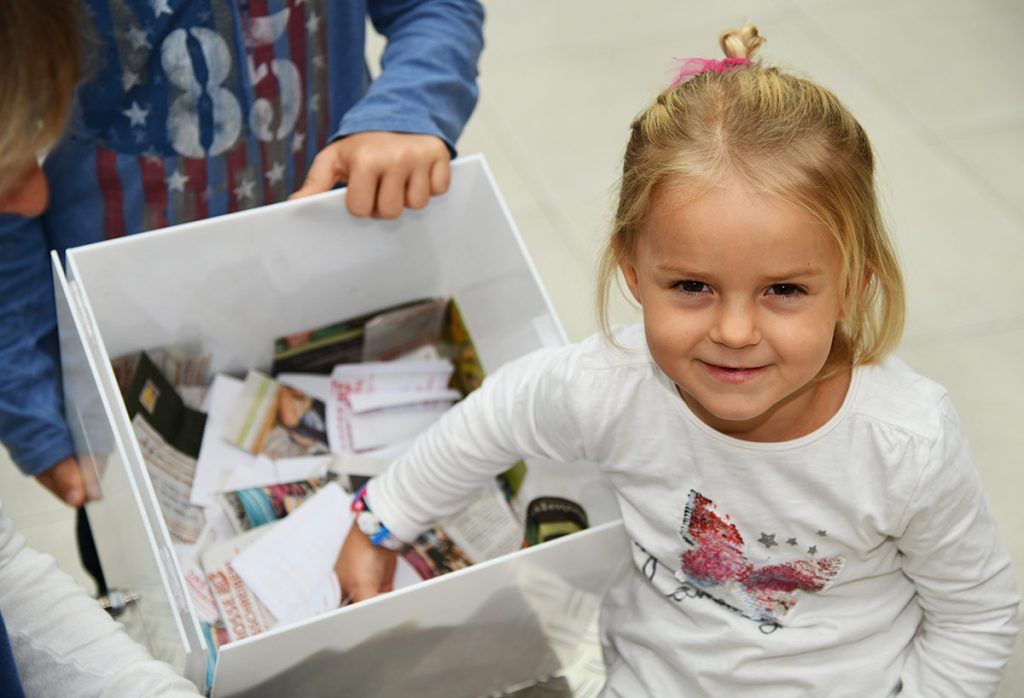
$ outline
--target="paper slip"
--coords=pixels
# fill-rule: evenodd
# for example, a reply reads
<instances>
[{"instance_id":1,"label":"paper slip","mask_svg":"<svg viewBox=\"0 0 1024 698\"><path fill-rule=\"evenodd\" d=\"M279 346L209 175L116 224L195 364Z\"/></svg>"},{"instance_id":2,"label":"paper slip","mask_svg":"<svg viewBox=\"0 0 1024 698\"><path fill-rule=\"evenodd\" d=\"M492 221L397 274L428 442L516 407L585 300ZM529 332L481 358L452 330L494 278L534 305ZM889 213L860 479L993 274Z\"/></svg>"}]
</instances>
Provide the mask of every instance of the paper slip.
<instances>
[{"instance_id":1,"label":"paper slip","mask_svg":"<svg viewBox=\"0 0 1024 698\"><path fill-rule=\"evenodd\" d=\"M254 593L280 623L295 622L339 606L341 601L340 589L334 571L334 565L352 521L348 495L335 483L329 483L288 516L275 524L267 534L232 560L231 565Z\"/></svg>"},{"instance_id":2,"label":"paper slip","mask_svg":"<svg viewBox=\"0 0 1024 698\"><path fill-rule=\"evenodd\" d=\"M335 399L341 398L350 393L394 392L446 390L454 368L451 362L445 359L439 360L415 361L372 362L349 364L341 364L335 367L331 375L331 397Z\"/></svg>"},{"instance_id":3,"label":"paper slip","mask_svg":"<svg viewBox=\"0 0 1024 698\"><path fill-rule=\"evenodd\" d=\"M198 560L199 550L199 545L191 545L175 544L174 546L188 592L200 621L212 624L221 618L206 576Z\"/></svg>"},{"instance_id":4,"label":"paper slip","mask_svg":"<svg viewBox=\"0 0 1024 698\"><path fill-rule=\"evenodd\" d=\"M367 322L364 329L363 361L382 360L393 360L400 356L407 354L423 346L435 346L440 342L448 305L447 298L437 298L381 313Z\"/></svg>"},{"instance_id":5,"label":"paper slip","mask_svg":"<svg viewBox=\"0 0 1024 698\"><path fill-rule=\"evenodd\" d=\"M214 377L205 406L207 417L190 497L191 503L206 507L216 506L215 493L313 479L324 476L330 456L318 456L276 460L250 454L227 442L222 436L224 425L242 390L243 382L230 376L219 374Z\"/></svg>"},{"instance_id":6,"label":"paper slip","mask_svg":"<svg viewBox=\"0 0 1024 698\"><path fill-rule=\"evenodd\" d=\"M396 443L411 440L437 420L461 394L446 387L454 367L448 360L419 361L352 364L336 366L332 373L327 425L328 439L332 451L337 453L358 452L388 447Z\"/></svg>"},{"instance_id":7,"label":"paper slip","mask_svg":"<svg viewBox=\"0 0 1024 698\"><path fill-rule=\"evenodd\" d=\"M328 452L324 403L293 387L281 384L260 372L249 369L241 393L232 407L224 427L224 439L253 454L264 454L274 459L324 454Z\"/></svg>"},{"instance_id":8,"label":"paper slip","mask_svg":"<svg viewBox=\"0 0 1024 698\"><path fill-rule=\"evenodd\" d=\"M231 521L222 507L204 507L205 526L199 537L199 545L206 547L219 544L236 536L237 532L233 527Z\"/></svg>"},{"instance_id":9,"label":"paper slip","mask_svg":"<svg viewBox=\"0 0 1024 698\"><path fill-rule=\"evenodd\" d=\"M221 504L220 508L230 520L232 527L237 533L274 522L285 517L298 508L318 490L326 484L326 480L312 480L301 482L280 484L256 488L252 488L219 494L217 498Z\"/></svg>"},{"instance_id":10,"label":"paper slip","mask_svg":"<svg viewBox=\"0 0 1024 698\"><path fill-rule=\"evenodd\" d=\"M273 616L247 586L228 561L271 531L269 526L257 528L219 544L211 546L201 555L202 565L230 640L235 641L263 632L276 624Z\"/></svg>"},{"instance_id":11,"label":"paper slip","mask_svg":"<svg viewBox=\"0 0 1024 698\"><path fill-rule=\"evenodd\" d=\"M278 383L296 388L308 395L326 404L330 391L330 376L322 374L298 373L281 373L276 375L275 379Z\"/></svg>"},{"instance_id":12,"label":"paper slip","mask_svg":"<svg viewBox=\"0 0 1024 698\"><path fill-rule=\"evenodd\" d=\"M500 493L491 489L483 489L476 492L463 508L438 522L450 537L475 564L521 549L524 541L524 526L512 511Z\"/></svg>"},{"instance_id":13,"label":"paper slip","mask_svg":"<svg viewBox=\"0 0 1024 698\"><path fill-rule=\"evenodd\" d=\"M223 481L235 470L252 467L255 461L255 457L227 443L221 436L227 416L242 390L242 381L223 374L216 374L208 393L204 409L207 414L206 427L203 434L190 501L201 506L214 506L213 494L223 485Z\"/></svg>"},{"instance_id":14,"label":"paper slip","mask_svg":"<svg viewBox=\"0 0 1024 698\"><path fill-rule=\"evenodd\" d=\"M445 402L450 404L462 397L460 392L452 389L408 392L396 392L354 393L347 396L348 404L354 412L359 413L392 408L422 403Z\"/></svg>"},{"instance_id":15,"label":"paper slip","mask_svg":"<svg viewBox=\"0 0 1024 698\"><path fill-rule=\"evenodd\" d=\"M179 451L167 443L154 427L140 414L136 414L132 426L147 469L152 486L169 532L175 541L181 543L196 543L205 523L202 509L190 503L190 491L196 468L196 460Z\"/></svg>"},{"instance_id":16,"label":"paper slip","mask_svg":"<svg viewBox=\"0 0 1024 698\"><path fill-rule=\"evenodd\" d=\"M322 478L326 474L331 456L321 456L272 460L264 456L257 456L250 468L234 470L224 478L216 489L216 493L226 492Z\"/></svg>"},{"instance_id":17,"label":"paper slip","mask_svg":"<svg viewBox=\"0 0 1024 698\"><path fill-rule=\"evenodd\" d=\"M339 412L338 425L342 443L347 442L352 451L359 452L385 447L394 443L411 440L424 431L445 414L451 407L451 402L432 402L364 413L356 413L343 410Z\"/></svg>"}]
</instances>

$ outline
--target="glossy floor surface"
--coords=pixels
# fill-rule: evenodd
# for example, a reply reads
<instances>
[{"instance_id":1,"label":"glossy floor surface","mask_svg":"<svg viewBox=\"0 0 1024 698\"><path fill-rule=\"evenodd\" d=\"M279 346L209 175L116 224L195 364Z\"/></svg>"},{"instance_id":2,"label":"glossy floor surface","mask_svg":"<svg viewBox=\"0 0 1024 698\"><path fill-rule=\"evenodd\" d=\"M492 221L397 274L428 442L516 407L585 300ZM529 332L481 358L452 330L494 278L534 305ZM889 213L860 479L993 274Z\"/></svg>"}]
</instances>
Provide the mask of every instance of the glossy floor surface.
<instances>
[{"instance_id":1,"label":"glossy floor surface","mask_svg":"<svg viewBox=\"0 0 1024 698\"><path fill-rule=\"evenodd\" d=\"M904 264L909 294L909 323L898 354L916 369L948 386L972 441L978 465L1020 580L1024 578L1024 398L1024 176L1024 84L1016 48L1024 28L1024 5L1017 0L919 0L842 2L838 0L718 0L712 3L683 0L489 0L486 50L481 65L481 102L459 146L462 153L484 152L571 339L579 339L596 330L593 296L595 262L607 229L616 178L630 120L672 77L673 57L718 57L717 33L746 19L757 24L768 40L761 57L820 81L837 93L864 125L876 148L881 198ZM34 546L52 552L73 575L88 583L76 560L72 513L8 464L0 462L0 488L7 511ZM1024 694L1024 646L1020 641L999 695L1003 698ZM615 321L630 322L638 315L625 301L617 301L611 313Z\"/></svg>"}]
</instances>

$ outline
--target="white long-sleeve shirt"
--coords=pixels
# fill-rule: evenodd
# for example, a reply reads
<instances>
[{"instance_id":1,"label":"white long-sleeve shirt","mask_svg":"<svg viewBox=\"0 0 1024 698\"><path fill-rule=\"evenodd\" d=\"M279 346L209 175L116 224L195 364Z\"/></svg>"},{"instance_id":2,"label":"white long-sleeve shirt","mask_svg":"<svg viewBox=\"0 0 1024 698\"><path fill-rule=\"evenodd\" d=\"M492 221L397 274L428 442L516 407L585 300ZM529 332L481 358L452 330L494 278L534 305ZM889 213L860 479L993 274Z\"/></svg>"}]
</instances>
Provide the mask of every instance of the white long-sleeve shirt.
<instances>
[{"instance_id":1,"label":"white long-sleeve shirt","mask_svg":"<svg viewBox=\"0 0 1024 698\"><path fill-rule=\"evenodd\" d=\"M570 347L536 352L499 370L417 442L411 452L368 486L369 504L397 537L410 540L429 523L456 509L468 493L521 457L593 462L614 485L635 565L605 596L602 619L608 675L605 696L947 696L993 695L1017 634L1019 600L1008 556L1002 546L963 431L945 390L894 359L855 369L846 400L832 419L811 434L788 442L754 443L723 435L697 419L647 352L640 326L619 333L625 352L596 337Z\"/></svg>"},{"instance_id":2,"label":"white long-sleeve shirt","mask_svg":"<svg viewBox=\"0 0 1024 698\"><path fill-rule=\"evenodd\" d=\"M116 622L69 576L59 569L54 558L29 548L8 517L0 512L0 606L25 694L31 696L134 698L153 696L180 698L200 695L193 684L176 673L168 664L153 659L146 649L131 639L120 624Z\"/></svg>"}]
</instances>

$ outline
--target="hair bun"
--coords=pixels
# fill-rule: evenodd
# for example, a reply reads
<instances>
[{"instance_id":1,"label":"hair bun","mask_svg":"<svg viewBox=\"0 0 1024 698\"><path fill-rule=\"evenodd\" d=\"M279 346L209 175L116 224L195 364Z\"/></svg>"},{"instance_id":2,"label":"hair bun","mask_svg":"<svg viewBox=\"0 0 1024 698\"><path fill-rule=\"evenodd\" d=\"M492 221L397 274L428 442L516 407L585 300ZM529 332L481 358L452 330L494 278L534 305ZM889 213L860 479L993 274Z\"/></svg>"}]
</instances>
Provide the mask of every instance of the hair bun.
<instances>
[{"instance_id":1,"label":"hair bun","mask_svg":"<svg viewBox=\"0 0 1024 698\"><path fill-rule=\"evenodd\" d=\"M766 41L760 36L756 27L750 24L745 24L737 29L728 29L721 32L719 40L722 51L728 57L751 59L756 50Z\"/></svg>"}]
</instances>

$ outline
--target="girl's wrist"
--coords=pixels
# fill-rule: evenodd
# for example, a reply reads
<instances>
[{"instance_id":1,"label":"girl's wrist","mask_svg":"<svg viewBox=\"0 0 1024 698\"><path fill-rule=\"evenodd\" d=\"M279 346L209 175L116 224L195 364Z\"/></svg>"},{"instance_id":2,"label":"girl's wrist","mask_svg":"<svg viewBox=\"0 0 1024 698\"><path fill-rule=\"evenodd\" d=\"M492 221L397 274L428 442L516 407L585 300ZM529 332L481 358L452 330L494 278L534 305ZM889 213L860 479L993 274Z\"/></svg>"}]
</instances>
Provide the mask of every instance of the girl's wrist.
<instances>
[{"instance_id":1,"label":"girl's wrist","mask_svg":"<svg viewBox=\"0 0 1024 698\"><path fill-rule=\"evenodd\" d=\"M395 552L400 552L406 547L406 543L394 536L380 518L373 512L366 499L366 485L362 486L354 495L351 506L354 519L354 524L361 533L376 547Z\"/></svg>"}]
</instances>

